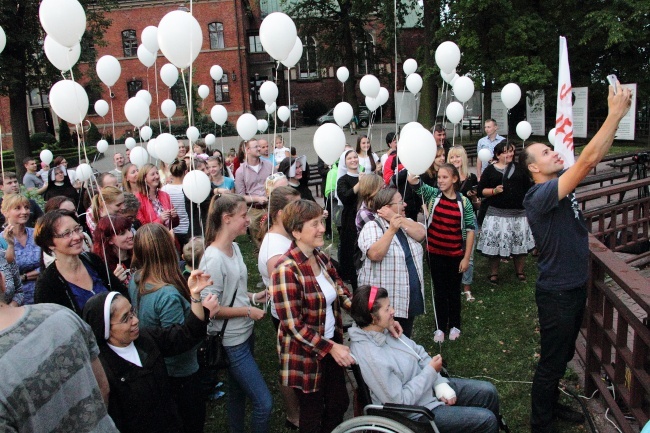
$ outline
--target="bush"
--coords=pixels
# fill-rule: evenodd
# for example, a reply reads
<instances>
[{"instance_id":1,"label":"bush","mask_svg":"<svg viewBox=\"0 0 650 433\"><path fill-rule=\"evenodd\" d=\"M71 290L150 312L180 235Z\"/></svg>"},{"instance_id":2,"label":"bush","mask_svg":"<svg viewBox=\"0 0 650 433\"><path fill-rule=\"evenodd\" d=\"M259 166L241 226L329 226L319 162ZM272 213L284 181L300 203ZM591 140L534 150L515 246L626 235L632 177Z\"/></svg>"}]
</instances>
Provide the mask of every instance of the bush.
<instances>
[{"instance_id":1,"label":"bush","mask_svg":"<svg viewBox=\"0 0 650 433\"><path fill-rule=\"evenodd\" d=\"M40 149L44 147L51 147L57 144L57 140L52 134L46 133L34 133L30 138L30 145L31 149Z\"/></svg>"},{"instance_id":2,"label":"bush","mask_svg":"<svg viewBox=\"0 0 650 433\"><path fill-rule=\"evenodd\" d=\"M324 114L328 111L328 107L320 100L309 99L305 103L302 110L303 118L305 125L315 125L318 117Z\"/></svg>"}]
</instances>

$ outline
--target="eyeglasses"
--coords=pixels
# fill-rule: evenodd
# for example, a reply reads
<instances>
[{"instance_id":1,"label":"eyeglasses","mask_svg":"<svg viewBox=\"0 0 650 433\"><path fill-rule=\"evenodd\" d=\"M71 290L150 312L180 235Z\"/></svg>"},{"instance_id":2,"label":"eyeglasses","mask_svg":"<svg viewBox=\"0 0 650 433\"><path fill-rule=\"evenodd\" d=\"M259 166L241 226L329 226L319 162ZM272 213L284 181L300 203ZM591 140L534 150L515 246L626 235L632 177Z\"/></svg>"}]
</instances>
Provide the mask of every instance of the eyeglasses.
<instances>
[{"instance_id":1,"label":"eyeglasses","mask_svg":"<svg viewBox=\"0 0 650 433\"><path fill-rule=\"evenodd\" d=\"M402 206L404 205L404 201L400 201L396 202L392 202L387 205L398 205Z\"/></svg>"},{"instance_id":2,"label":"eyeglasses","mask_svg":"<svg viewBox=\"0 0 650 433\"><path fill-rule=\"evenodd\" d=\"M83 232L83 227L80 225L76 225L73 229L67 230L64 232L60 234L54 234L52 237L62 239L60 238L69 239L75 234L79 234Z\"/></svg>"},{"instance_id":3,"label":"eyeglasses","mask_svg":"<svg viewBox=\"0 0 650 433\"><path fill-rule=\"evenodd\" d=\"M121 320L118 322L111 322L112 325L120 325L129 324L136 316L137 318L135 307L132 306L127 315L123 316Z\"/></svg>"}]
</instances>

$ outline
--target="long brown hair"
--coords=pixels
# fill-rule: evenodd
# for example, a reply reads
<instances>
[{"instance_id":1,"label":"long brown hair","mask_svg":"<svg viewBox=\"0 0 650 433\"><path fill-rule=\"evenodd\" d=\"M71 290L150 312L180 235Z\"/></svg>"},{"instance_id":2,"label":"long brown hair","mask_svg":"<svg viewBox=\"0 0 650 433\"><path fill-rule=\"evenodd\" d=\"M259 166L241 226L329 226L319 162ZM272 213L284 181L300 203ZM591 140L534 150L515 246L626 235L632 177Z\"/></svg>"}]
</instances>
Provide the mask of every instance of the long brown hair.
<instances>
[{"instance_id":1,"label":"long brown hair","mask_svg":"<svg viewBox=\"0 0 650 433\"><path fill-rule=\"evenodd\" d=\"M99 192L95 194L92 200L91 208L92 216L95 222L99 221L102 208L104 208L109 204L115 203L121 195L123 197L123 192L119 188L111 186L101 188Z\"/></svg>"},{"instance_id":2,"label":"long brown hair","mask_svg":"<svg viewBox=\"0 0 650 433\"><path fill-rule=\"evenodd\" d=\"M149 194L149 187L146 182L146 178L148 173L151 169L157 169L156 166L150 163L146 163L139 169L136 183L139 189L139 193L140 193L146 196ZM159 187L160 189L160 184Z\"/></svg>"},{"instance_id":3,"label":"long brown hair","mask_svg":"<svg viewBox=\"0 0 650 433\"><path fill-rule=\"evenodd\" d=\"M372 148L370 142L369 143L369 147L366 153L366 155L369 159L370 160L371 170L369 171L374 172L376 169L376 163L373 156ZM360 135L357 139L356 152L359 156L360 155L361 149L360 144L361 146L361 140L364 138L368 139L367 135Z\"/></svg>"},{"instance_id":4,"label":"long brown hair","mask_svg":"<svg viewBox=\"0 0 650 433\"><path fill-rule=\"evenodd\" d=\"M224 214L231 215L235 213L240 203L245 203L244 197L236 194L225 194L220 197L214 196L210 204L207 220L207 226L205 234L205 244L208 245L214 241L222 225L222 219Z\"/></svg>"},{"instance_id":5,"label":"long brown hair","mask_svg":"<svg viewBox=\"0 0 650 433\"><path fill-rule=\"evenodd\" d=\"M164 286L173 285L185 299L190 300L190 293L188 285L181 272L175 246L168 229L161 224L150 223L144 225L138 229L135 235L132 261L134 268L139 269L135 280L140 296L158 290ZM145 288L147 283L153 287L149 289Z\"/></svg>"}]
</instances>

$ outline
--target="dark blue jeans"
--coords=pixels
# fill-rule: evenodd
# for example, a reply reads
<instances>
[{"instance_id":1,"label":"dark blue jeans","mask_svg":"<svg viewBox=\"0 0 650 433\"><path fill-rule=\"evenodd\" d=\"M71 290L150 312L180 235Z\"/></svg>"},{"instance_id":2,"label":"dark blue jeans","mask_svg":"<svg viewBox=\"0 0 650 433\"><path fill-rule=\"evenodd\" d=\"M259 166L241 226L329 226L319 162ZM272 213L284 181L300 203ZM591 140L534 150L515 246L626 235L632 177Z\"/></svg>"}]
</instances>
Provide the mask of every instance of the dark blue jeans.
<instances>
[{"instance_id":1,"label":"dark blue jeans","mask_svg":"<svg viewBox=\"0 0 650 433\"><path fill-rule=\"evenodd\" d=\"M572 290L554 291L536 289L536 301L538 308L540 327L541 346L540 359L534 376L531 394L532 411L531 416L531 428L533 433L542 433L551 432L555 407L559 394L558 386L560 379L564 376L567 364L574 357L575 344L583 318L586 300L586 287L580 287Z\"/></svg>"},{"instance_id":2,"label":"dark blue jeans","mask_svg":"<svg viewBox=\"0 0 650 433\"><path fill-rule=\"evenodd\" d=\"M456 393L457 397L456 404L452 406L444 405L438 406L433 410L436 425L441 433L498 433L499 428L497 418L499 411L499 400L496 388L490 382L469 379L449 378L449 384Z\"/></svg>"}]
</instances>

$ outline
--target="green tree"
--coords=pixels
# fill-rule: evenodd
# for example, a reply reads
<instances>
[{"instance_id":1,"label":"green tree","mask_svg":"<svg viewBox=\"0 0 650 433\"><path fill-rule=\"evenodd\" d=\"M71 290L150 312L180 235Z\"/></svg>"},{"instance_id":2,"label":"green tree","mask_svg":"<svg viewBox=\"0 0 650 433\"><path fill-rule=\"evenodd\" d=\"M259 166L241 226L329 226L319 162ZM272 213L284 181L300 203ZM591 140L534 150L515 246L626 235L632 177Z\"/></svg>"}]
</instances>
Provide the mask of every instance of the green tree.
<instances>
[{"instance_id":1,"label":"green tree","mask_svg":"<svg viewBox=\"0 0 650 433\"><path fill-rule=\"evenodd\" d=\"M0 95L8 96L10 105L10 120L15 158L19 162L33 150L30 146L27 116L27 102L26 97L28 90L33 88L48 89L60 77L60 73L46 59L42 46L45 35L39 21L38 12L40 2L36 0L26 0L22 2L4 0L0 1L0 24L7 35L7 45L0 57ZM110 23L103 15L103 11L113 5L113 0L80 0L86 9L87 23L87 30L84 38L102 46L102 35ZM89 70L94 71L94 49L83 49L82 58L92 62ZM79 80L80 74L76 67L74 77ZM24 168L20 164L18 168L22 175Z\"/></svg>"}]
</instances>

